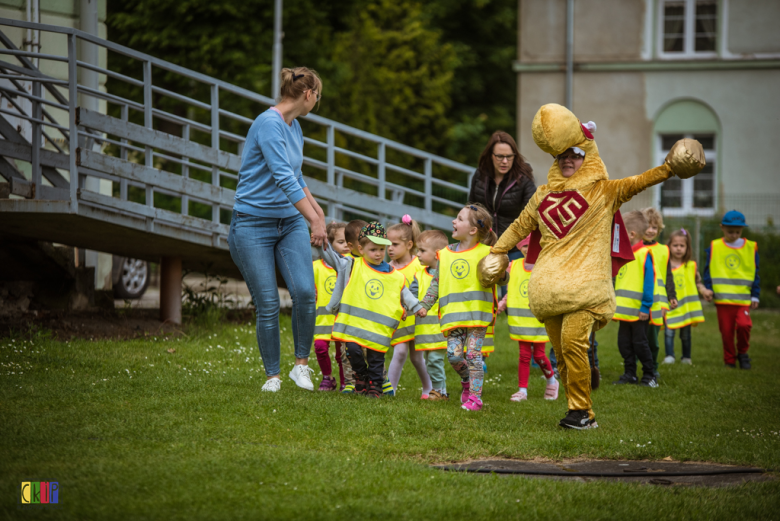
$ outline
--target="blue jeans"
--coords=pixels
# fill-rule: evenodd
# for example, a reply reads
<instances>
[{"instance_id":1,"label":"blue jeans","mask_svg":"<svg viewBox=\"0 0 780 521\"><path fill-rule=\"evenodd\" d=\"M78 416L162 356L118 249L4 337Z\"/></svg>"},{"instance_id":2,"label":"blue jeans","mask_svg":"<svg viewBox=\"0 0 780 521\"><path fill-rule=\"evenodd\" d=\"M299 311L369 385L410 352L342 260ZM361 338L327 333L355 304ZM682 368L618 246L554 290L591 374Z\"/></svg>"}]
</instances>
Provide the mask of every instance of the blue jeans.
<instances>
[{"instance_id":1,"label":"blue jeans","mask_svg":"<svg viewBox=\"0 0 780 521\"><path fill-rule=\"evenodd\" d=\"M277 286L276 267L280 271L286 283L292 299L292 328L296 358L308 358L313 340L316 315L315 285L311 258L310 237L304 218L300 215L282 219L278 218L258 217L233 211L228 240L231 256L246 282L256 309L256 337L267 377L280 375L280 336L279 317L280 303Z\"/></svg>"},{"instance_id":2,"label":"blue jeans","mask_svg":"<svg viewBox=\"0 0 780 521\"><path fill-rule=\"evenodd\" d=\"M665 330L665 346L666 356L675 357L674 346L675 331L679 331L682 344L682 358L691 358L691 326L689 325L676 330L667 328Z\"/></svg>"}]
</instances>

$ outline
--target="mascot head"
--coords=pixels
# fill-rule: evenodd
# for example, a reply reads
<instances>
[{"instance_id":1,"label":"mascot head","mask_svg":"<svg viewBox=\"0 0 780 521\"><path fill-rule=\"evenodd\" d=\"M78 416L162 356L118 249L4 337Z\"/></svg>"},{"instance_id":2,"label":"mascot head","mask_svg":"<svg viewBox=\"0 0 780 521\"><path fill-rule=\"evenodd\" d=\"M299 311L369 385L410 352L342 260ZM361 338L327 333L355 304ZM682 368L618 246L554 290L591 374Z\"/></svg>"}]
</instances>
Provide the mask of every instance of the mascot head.
<instances>
[{"instance_id":1,"label":"mascot head","mask_svg":"<svg viewBox=\"0 0 780 521\"><path fill-rule=\"evenodd\" d=\"M592 133L595 128L595 124L583 125L575 115L567 108L557 104L546 104L539 109L534 118L532 126L532 131L534 140L541 150L550 154L555 158L571 148L576 148L585 153L583 164L571 178L564 178L556 159L548 171L548 187L552 190L574 189L583 188L597 181L608 179L606 168L599 155L598 148Z\"/></svg>"}]
</instances>

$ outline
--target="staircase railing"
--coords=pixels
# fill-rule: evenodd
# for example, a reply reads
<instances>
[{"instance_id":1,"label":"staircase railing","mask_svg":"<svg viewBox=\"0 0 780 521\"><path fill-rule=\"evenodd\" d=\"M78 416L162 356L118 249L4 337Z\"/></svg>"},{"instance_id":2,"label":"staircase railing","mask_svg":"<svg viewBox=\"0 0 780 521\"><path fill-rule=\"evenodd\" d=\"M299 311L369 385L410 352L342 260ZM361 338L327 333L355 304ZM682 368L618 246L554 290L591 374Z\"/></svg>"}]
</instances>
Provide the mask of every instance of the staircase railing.
<instances>
[{"instance_id":1,"label":"staircase railing","mask_svg":"<svg viewBox=\"0 0 780 521\"><path fill-rule=\"evenodd\" d=\"M275 101L267 97L71 28L0 19L0 74L0 135L0 156L31 162L32 179L28 183L12 163L0 158L0 174L14 184L13 192L35 199L69 200L71 212L79 213L79 205L96 205L146 220L147 231L154 231L157 220L211 235L214 246L224 248L245 135L255 116ZM353 216L383 220L397 220L407 212L428 227L448 228L452 217L466 200L472 167L312 114L301 119L305 137L304 172L308 186L332 219ZM28 52L15 46L9 34L29 28L48 34L40 40L49 43L50 52ZM107 53L109 66L104 67L79 60L79 48L85 44L97 46L100 53ZM122 59L139 71L135 76L110 68L113 59ZM111 195L97 193L87 178L111 181ZM85 83L82 78L94 74L109 81L109 91ZM30 122L32 129L28 138L7 122L16 118ZM78 183L70 183L71 173L78 175ZM186 85L186 89L171 90L171 85ZM33 65L32 58L40 60L38 69Z\"/></svg>"}]
</instances>

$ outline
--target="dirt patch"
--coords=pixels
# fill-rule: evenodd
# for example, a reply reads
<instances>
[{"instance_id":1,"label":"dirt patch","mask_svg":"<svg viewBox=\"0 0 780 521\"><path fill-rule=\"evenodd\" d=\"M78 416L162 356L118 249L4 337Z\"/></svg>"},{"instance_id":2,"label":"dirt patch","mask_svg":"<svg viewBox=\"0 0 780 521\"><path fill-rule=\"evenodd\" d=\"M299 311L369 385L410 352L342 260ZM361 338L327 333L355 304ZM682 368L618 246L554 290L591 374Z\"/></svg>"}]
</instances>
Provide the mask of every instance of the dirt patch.
<instances>
[{"instance_id":1,"label":"dirt patch","mask_svg":"<svg viewBox=\"0 0 780 521\"><path fill-rule=\"evenodd\" d=\"M57 340L68 340L76 338L87 339L128 339L153 336L172 336L186 334L188 327L186 320L183 327L159 321L159 309L129 309L124 310L64 311L33 311L12 316L0 316L0 337L9 336L26 336L42 334L50 335ZM227 321L245 323L254 319L251 311L231 311L227 313Z\"/></svg>"},{"instance_id":2,"label":"dirt patch","mask_svg":"<svg viewBox=\"0 0 780 521\"><path fill-rule=\"evenodd\" d=\"M718 487L736 485L748 482L762 482L775 479L772 475L764 473L760 468L734 466L703 462L650 461L590 460L578 459L561 461L537 460L505 460L501 459L470 461L447 465L435 465L434 468L450 471L470 472L545 479L572 480L584 482L596 480L616 481L664 486L699 486Z\"/></svg>"}]
</instances>

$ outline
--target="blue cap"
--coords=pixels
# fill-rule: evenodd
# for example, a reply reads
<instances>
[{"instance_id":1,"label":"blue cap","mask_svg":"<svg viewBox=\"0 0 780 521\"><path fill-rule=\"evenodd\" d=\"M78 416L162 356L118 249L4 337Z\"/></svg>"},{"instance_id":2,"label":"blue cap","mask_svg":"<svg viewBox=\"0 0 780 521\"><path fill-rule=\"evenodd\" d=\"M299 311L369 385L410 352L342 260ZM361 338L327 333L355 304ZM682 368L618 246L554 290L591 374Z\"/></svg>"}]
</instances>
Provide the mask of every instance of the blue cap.
<instances>
[{"instance_id":1,"label":"blue cap","mask_svg":"<svg viewBox=\"0 0 780 521\"><path fill-rule=\"evenodd\" d=\"M747 227L745 216L740 212L735 210L731 210L726 213L723 217L721 224L725 226L732 226Z\"/></svg>"}]
</instances>

